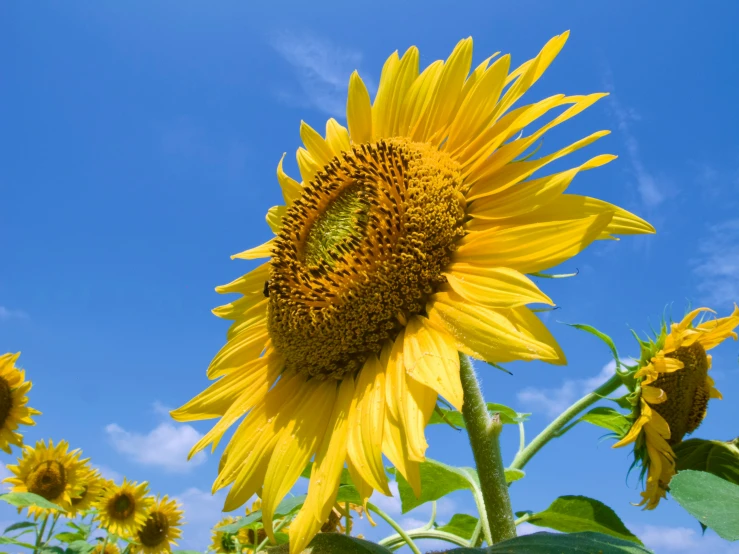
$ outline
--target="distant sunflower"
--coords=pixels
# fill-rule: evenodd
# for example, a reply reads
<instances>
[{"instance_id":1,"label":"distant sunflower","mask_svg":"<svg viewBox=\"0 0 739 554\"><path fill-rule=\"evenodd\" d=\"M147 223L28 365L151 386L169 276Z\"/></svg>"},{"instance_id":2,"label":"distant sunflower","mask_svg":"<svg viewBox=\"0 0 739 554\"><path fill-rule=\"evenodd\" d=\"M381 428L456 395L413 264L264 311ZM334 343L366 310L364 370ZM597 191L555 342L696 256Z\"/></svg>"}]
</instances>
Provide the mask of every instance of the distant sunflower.
<instances>
[{"instance_id":1,"label":"distant sunflower","mask_svg":"<svg viewBox=\"0 0 739 554\"><path fill-rule=\"evenodd\" d=\"M71 507L68 513L68 517L74 517L87 511L102 493L105 482L98 470L88 467L84 467L80 474L80 492L71 498Z\"/></svg>"},{"instance_id":2,"label":"distant sunflower","mask_svg":"<svg viewBox=\"0 0 739 554\"><path fill-rule=\"evenodd\" d=\"M27 406L28 399L26 395L32 387L32 383L25 380L25 372L15 367L15 363L21 353L0 355L0 448L10 454L11 450L10 445L21 447L23 443L22 435L14 431L21 424L32 426L36 424L30 417L42 413Z\"/></svg>"},{"instance_id":3,"label":"distant sunflower","mask_svg":"<svg viewBox=\"0 0 739 554\"><path fill-rule=\"evenodd\" d=\"M108 542L103 546L103 541L98 541L94 548L91 552L91 554L120 554L120 550L116 543Z\"/></svg>"},{"instance_id":4,"label":"distant sunflower","mask_svg":"<svg viewBox=\"0 0 739 554\"><path fill-rule=\"evenodd\" d=\"M148 511L153 502L152 498L146 496L148 492L148 482L139 483L129 481L124 478L123 484L105 487L102 493L92 505L97 509L96 517L99 521L102 528L106 529L109 533L128 538L134 538L146 521Z\"/></svg>"},{"instance_id":5,"label":"distant sunflower","mask_svg":"<svg viewBox=\"0 0 739 554\"><path fill-rule=\"evenodd\" d=\"M212 531L212 542L209 550L219 554L228 554L241 552L242 540L246 536L241 530L237 533L231 533L219 530L219 528L237 522L239 518L232 516L226 516L219 521L214 527Z\"/></svg>"},{"instance_id":6,"label":"distant sunflower","mask_svg":"<svg viewBox=\"0 0 739 554\"><path fill-rule=\"evenodd\" d=\"M686 435L695 431L705 418L709 398L723 398L708 373L711 366L711 356L705 353L730 337L738 339L734 330L739 324L739 309L736 305L731 316L711 320L692 326L693 321L699 313L713 310L701 308L692 311L679 323L672 323L669 334L665 324L656 340L641 341L642 353L638 368L634 374L636 382L633 423L630 429L614 447L619 447L634 443L635 461L641 464L643 472L647 474L645 490L641 494L642 500L638 505L645 505L645 509L654 509L665 495L672 477L676 473L673 447L680 443Z\"/></svg>"},{"instance_id":7,"label":"distant sunflower","mask_svg":"<svg viewBox=\"0 0 739 554\"><path fill-rule=\"evenodd\" d=\"M7 468L14 474L3 481L13 484L11 492L30 492L36 494L57 505L65 511L70 510L72 497L78 494L81 489L81 481L85 460L80 461L80 450L68 451L69 444L62 439L55 448L52 439L47 446L43 439L36 443L35 448L28 445L24 446L22 456L18 461L18 465L8 465ZM52 510L35 506L28 507L28 514L36 519L41 515L45 515Z\"/></svg>"},{"instance_id":8,"label":"distant sunflower","mask_svg":"<svg viewBox=\"0 0 739 554\"><path fill-rule=\"evenodd\" d=\"M131 545L131 553L155 554L171 552L171 545L176 545L176 540L181 536L182 512L175 500L171 500L165 495L162 499L157 499L149 510L144 524L138 531L136 535L136 544Z\"/></svg>"},{"instance_id":9,"label":"distant sunflower","mask_svg":"<svg viewBox=\"0 0 739 554\"><path fill-rule=\"evenodd\" d=\"M384 64L374 104L357 72L350 76L347 106L348 130L330 118L325 138L304 122L299 130L305 147L296 152L302 183L285 175L281 159L276 171L286 204L270 209L266 218L276 237L233 258L270 260L216 291L244 296L213 311L217 316L233 320L225 345L212 361L207 374L218 382L171 414L177 421L222 418L190 454L219 441L225 431L247 413L226 449L227 456L213 490L232 485L223 508L231 512L262 488L265 533L273 539L272 517L277 506L315 454L306 503L290 526L291 553L300 552L329 517L345 461L364 499L375 489L390 495L382 458L384 453L417 493L420 487L419 464L425 457L424 429L440 394L459 410L463 402L458 351L492 363L534 359L563 365L565 357L547 328L526 305L553 302L527 277L571 259L596 239L613 239L616 234L653 233L652 226L625 210L598 199L564 193L578 172L604 165L616 157L602 154L566 171L529 179L538 169L609 134L602 130L537 159L530 151L550 129L580 113L606 94L553 96L533 104L510 109L551 63L568 38L568 32L549 41L537 57L509 73L510 57L489 58L471 71L472 39L461 40L446 62L438 60L419 73L419 50L413 46L400 58L396 52ZM567 108L527 135L529 125L560 107Z\"/></svg>"}]
</instances>

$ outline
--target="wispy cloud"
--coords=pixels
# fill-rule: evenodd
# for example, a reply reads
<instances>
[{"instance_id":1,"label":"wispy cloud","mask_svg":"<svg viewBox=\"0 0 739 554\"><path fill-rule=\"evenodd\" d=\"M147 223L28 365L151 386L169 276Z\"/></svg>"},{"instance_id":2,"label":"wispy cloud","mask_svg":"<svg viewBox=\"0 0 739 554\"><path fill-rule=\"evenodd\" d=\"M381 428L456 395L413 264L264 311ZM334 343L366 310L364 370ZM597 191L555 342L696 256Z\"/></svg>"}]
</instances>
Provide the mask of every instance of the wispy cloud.
<instances>
[{"instance_id":1,"label":"wispy cloud","mask_svg":"<svg viewBox=\"0 0 739 554\"><path fill-rule=\"evenodd\" d=\"M648 547L659 553L687 553L704 552L714 554L739 554L739 544L733 544L714 535L710 531L705 535L701 535L696 528L644 525L636 523L627 525L644 543Z\"/></svg>"},{"instance_id":2,"label":"wispy cloud","mask_svg":"<svg viewBox=\"0 0 739 554\"><path fill-rule=\"evenodd\" d=\"M597 375L586 379L572 380L565 380L561 386L553 388L542 388L528 387L516 393L518 400L534 411L542 411L551 419L555 418L580 397L590 392L610 378L615 372L615 361L611 361L603 367ZM632 363L632 359L624 359L624 363Z\"/></svg>"},{"instance_id":3,"label":"wispy cloud","mask_svg":"<svg viewBox=\"0 0 739 554\"><path fill-rule=\"evenodd\" d=\"M106 426L105 430L111 443L116 451L128 457L131 461L143 465L157 467L173 473L186 473L205 462L206 456L202 451L188 461L187 456L191 448L203 435L189 425L175 425L165 420L148 433L144 434L128 431L114 422ZM154 412L161 414L168 414L168 409L158 402L154 404Z\"/></svg>"},{"instance_id":4,"label":"wispy cloud","mask_svg":"<svg viewBox=\"0 0 739 554\"><path fill-rule=\"evenodd\" d=\"M14 310L7 308L3 306L0 306L0 321L14 319L27 320L31 317L25 312L21 310Z\"/></svg>"},{"instance_id":5,"label":"wispy cloud","mask_svg":"<svg viewBox=\"0 0 739 554\"><path fill-rule=\"evenodd\" d=\"M703 301L715 307L721 307L732 306L734 302L739 302L739 219L732 219L708 227L708 232L700 247L700 255L693 260L693 272L699 280L697 287Z\"/></svg>"},{"instance_id":6,"label":"wispy cloud","mask_svg":"<svg viewBox=\"0 0 739 554\"><path fill-rule=\"evenodd\" d=\"M360 67L363 57L360 52L333 44L327 40L310 35L281 32L272 38L271 45L295 70L301 95L283 91L282 98L290 103L307 104L333 116L343 117L345 113L347 91L349 78L352 72ZM373 88L364 74L363 76L368 88Z\"/></svg>"},{"instance_id":7,"label":"wispy cloud","mask_svg":"<svg viewBox=\"0 0 739 554\"><path fill-rule=\"evenodd\" d=\"M632 125L640 120L639 114L632 108L622 105L616 93L612 72L607 68L603 79L605 89L609 92L608 101L609 110L617 125L625 144L631 168L641 200L647 208L652 208L661 204L667 197L666 189L643 163L638 140L632 130Z\"/></svg>"},{"instance_id":8,"label":"wispy cloud","mask_svg":"<svg viewBox=\"0 0 739 554\"><path fill-rule=\"evenodd\" d=\"M191 487L173 497L181 504L184 514L184 519L187 524L187 530L179 544L180 548L202 551L207 547L210 541L211 530L220 520L225 515L222 511L226 495L224 490L220 491L215 494L195 487ZM235 512L231 515L242 515L243 512ZM250 500L246 506L250 505Z\"/></svg>"}]
</instances>

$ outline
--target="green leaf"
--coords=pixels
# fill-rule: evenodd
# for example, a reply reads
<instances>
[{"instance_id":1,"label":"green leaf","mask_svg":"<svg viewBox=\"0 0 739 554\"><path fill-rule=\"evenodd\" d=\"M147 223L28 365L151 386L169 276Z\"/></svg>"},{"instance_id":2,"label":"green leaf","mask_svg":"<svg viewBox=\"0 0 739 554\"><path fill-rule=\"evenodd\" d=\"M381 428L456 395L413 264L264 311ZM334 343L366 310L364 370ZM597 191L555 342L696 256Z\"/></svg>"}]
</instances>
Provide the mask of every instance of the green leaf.
<instances>
[{"instance_id":1,"label":"green leaf","mask_svg":"<svg viewBox=\"0 0 739 554\"><path fill-rule=\"evenodd\" d=\"M85 535L79 532L75 533L63 532L58 534L53 537L61 542L67 543L71 543L78 540L85 540Z\"/></svg>"},{"instance_id":2,"label":"green leaf","mask_svg":"<svg viewBox=\"0 0 739 554\"><path fill-rule=\"evenodd\" d=\"M303 551L304 553L317 554L390 554L391 551L377 544L360 539L337 533L320 533L314 537L307 549ZM267 550L268 554L289 554L289 544L284 544Z\"/></svg>"},{"instance_id":3,"label":"green leaf","mask_svg":"<svg viewBox=\"0 0 739 554\"><path fill-rule=\"evenodd\" d=\"M473 468L456 468L428 458L419 464L421 487L421 496L417 498L408 483L398 471L394 472L398 483L402 512L405 513L427 502L437 500L452 492L465 489L470 490L480 485L476 482L477 474Z\"/></svg>"},{"instance_id":4,"label":"green leaf","mask_svg":"<svg viewBox=\"0 0 739 554\"><path fill-rule=\"evenodd\" d=\"M598 533L588 532L568 534L560 534L545 532L540 532L503 541L485 549L463 548L458 548L445 551L445 554L652 554L651 551L630 541L626 541Z\"/></svg>"},{"instance_id":5,"label":"green leaf","mask_svg":"<svg viewBox=\"0 0 739 554\"><path fill-rule=\"evenodd\" d=\"M574 533L588 531L596 532L635 542L641 544L640 540L628 530L614 511L609 507L597 500L582 496L563 496L558 498L544 511L531 515L527 522L534 525L548 528L567 533Z\"/></svg>"},{"instance_id":6,"label":"green leaf","mask_svg":"<svg viewBox=\"0 0 739 554\"><path fill-rule=\"evenodd\" d=\"M487 405L490 415L498 413L502 424L516 424L526 421L530 415L529 413L519 413L511 408L501 404L493 403L488 403ZM465 424L461 413L455 410L442 408L438 407L434 412L429 420L429 424L440 424L444 423L451 424L456 427L465 428Z\"/></svg>"},{"instance_id":7,"label":"green leaf","mask_svg":"<svg viewBox=\"0 0 739 554\"><path fill-rule=\"evenodd\" d=\"M75 541L68 545L68 550L74 552L78 552L84 554L91 552L94 548L94 545L92 545L83 540Z\"/></svg>"},{"instance_id":8,"label":"green leaf","mask_svg":"<svg viewBox=\"0 0 739 554\"><path fill-rule=\"evenodd\" d=\"M440 531L444 531L455 535L467 540L470 540L475 529L478 523L478 518L467 514L455 514L448 523L437 528Z\"/></svg>"},{"instance_id":9,"label":"green leaf","mask_svg":"<svg viewBox=\"0 0 739 554\"><path fill-rule=\"evenodd\" d=\"M525 477L525 471L518 469L505 469L505 478L507 483L509 484Z\"/></svg>"},{"instance_id":10,"label":"green leaf","mask_svg":"<svg viewBox=\"0 0 739 554\"><path fill-rule=\"evenodd\" d=\"M592 334L604 342L609 348L615 361L619 364L619 356L614 342L611 337L592 326L585 324L567 324L567 325L586 332Z\"/></svg>"},{"instance_id":11,"label":"green leaf","mask_svg":"<svg viewBox=\"0 0 739 554\"><path fill-rule=\"evenodd\" d=\"M609 430L622 437L632 425L629 419L620 412L608 407L597 407L592 409L581 417L578 421L584 421Z\"/></svg>"},{"instance_id":12,"label":"green leaf","mask_svg":"<svg viewBox=\"0 0 739 554\"><path fill-rule=\"evenodd\" d=\"M3 535L11 531L25 528L34 527L37 525L35 522L26 521L22 521L13 524L9 526L3 531Z\"/></svg>"},{"instance_id":13,"label":"green leaf","mask_svg":"<svg viewBox=\"0 0 739 554\"><path fill-rule=\"evenodd\" d=\"M67 521L67 526L86 535L89 534L91 527L90 525L79 523L80 524L73 522L69 521L68 523Z\"/></svg>"},{"instance_id":14,"label":"green leaf","mask_svg":"<svg viewBox=\"0 0 739 554\"><path fill-rule=\"evenodd\" d=\"M21 546L25 548L29 548L34 551L35 546L27 543L22 542L12 538L6 537L0 537L0 544L11 544Z\"/></svg>"},{"instance_id":15,"label":"green leaf","mask_svg":"<svg viewBox=\"0 0 739 554\"><path fill-rule=\"evenodd\" d=\"M340 485L337 492L336 502L340 503L349 502L355 504L361 504L362 502L359 493L356 488L352 485Z\"/></svg>"},{"instance_id":16,"label":"green leaf","mask_svg":"<svg viewBox=\"0 0 739 554\"><path fill-rule=\"evenodd\" d=\"M241 529L255 522L260 522L262 517L261 510L258 510L248 515L240 518L235 522L216 528L217 531L228 533L236 533ZM286 500L291 500L298 497L293 497ZM276 508L279 509L285 501ZM303 496L303 501L306 499Z\"/></svg>"},{"instance_id":17,"label":"green leaf","mask_svg":"<svg viewBox=\"0 0 739 554\"><path fill-rule=\"evenodd\" d=\"M40 554L65 554L65 550L59 546L45 546L42 550L41 548Z\"/></svg>"},{"instance_id":18,"label":"green leaf","mask_svg":"<svg viewBox=\"0 0 739 554\"><path fill-rule=\"evenodd\" d=\"M710 473L735 484L739 484L739 439L729 442L703 440L698 438L686 440L673 447L676 457L676 471L691 470L696 470Z\"/></svg>"},{"instance_id":19,"label":"green leaf","mask_svg":"<svg viewBox=\"0 0 739 554\"><path fill-rule=\"evenodd\" d=\"M673 498L687 511L702 523L715 531L718 535L727 540L739 540L739 519L736 508L739 504L739 486L731 482L710 473L685 469L674 476L670 482L670 492Z\"/></svg>"},{"instance_id":20,"label":"green leaf","mask_svg":"<svg viewBox=\"0 0 739 554\"><path fill-rule=\"evenodd\" d=\"M65 510L59 506L50 502L41 496L28 492L17 492L15 493L6 493L0 495L0 499L16 507L22 507L37 506L41 508L59 510L57 511L64 512Z\"/></svg>"}]
</instances>

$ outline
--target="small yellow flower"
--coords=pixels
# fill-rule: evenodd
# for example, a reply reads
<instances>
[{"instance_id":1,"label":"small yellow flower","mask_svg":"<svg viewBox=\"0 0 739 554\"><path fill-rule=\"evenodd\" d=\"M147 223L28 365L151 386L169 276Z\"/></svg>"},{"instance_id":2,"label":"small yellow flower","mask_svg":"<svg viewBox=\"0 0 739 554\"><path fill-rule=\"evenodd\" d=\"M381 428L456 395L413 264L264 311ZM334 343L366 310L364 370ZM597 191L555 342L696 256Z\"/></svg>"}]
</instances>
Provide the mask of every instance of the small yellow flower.
<instances>
[{"instance_id":1,"label":"small yellow flower","mask_svg":"<svg viewBox=\"0 0 739 554\"><path fill-rule=\"evenodd\" d=\"M606 94L556 95L528 105L513 107L559 54L569 35L565 33L550 40L536 57L510 72L510 56L490 57L473 69L473 39L461 40L446 61L436 61L421 72L418 48L392 54L384 65L374 103L356 71L348 79L347 128L330 118L324 136L303 122L299 130L304 145L296 153L301 181L288 177L280 160L276 174L286 203L270 209L266 218L276 237L233 257L244 259L267 258L267 262L216 291L244 296L213 311L217 316L234 321L225 344L208 368L208 378L218 381L171 415L180 421L221 418L191 452L216 444L227 430L246 414L225 450L227 457L214 484L214 490L231 486L223 510L232 512L259 491L267 536L273 539L272 515L311 459L315 459L306 501L290 527L290 553L300 553L329 517L345 463L364 500L375 490L390 495L383 459L384 454L419 495L419 464L426 456L425 426L440 395L459 410L463 402L458 351L492 363L539 360L562 365L566 357L546 327L527 304L554 302L528 277L572 258L596 240L654 232L653 227L637 216L599 199L564 193L577 174L611 162L616 156L602 154L570 169L532 178L533 173L608 134L607 130L593 133L548 155L528 154L548 131L591 106Z\"/></svg>"},{"instance_id":2,"label":"small yellow flower","mask_svg":"<svg viewBox=\"0 0 739 554\"><path fill-rule=\"evenodd\" d=\"M66 516L72 518L89 510L94 502L96 501L102 492L105 485L105 481L100 474L98 470L93 469L86 465L80 473L80 483L81 487L79 493L71 498L71 507Z\"/></svg>"},{"instance_id":3,"label":"small yellow flower","mask_svg":"<svg viewBox=\"0 0 739 554\"><path fill-rule=\"evenodd\" d=\"M15 362L21 353L12 354L8 353L0 356L0 448L10 454L11 450L10 445L23 446L22 435L14 431L21 424L32 426L36 424L30 417L42 413L27 406L28 399L26 395L32 387L32 383L25 380L25 372L15 367Z\"/></svg>"},{"instance_id":4,"label":"small yellow flower","mask_svg":"<svg viewBox=\"0 0 739 554\"><path fill-rule=\"evenodd\" d=\"M48 448L45 441L41 440L36 443L35 448L28 445L24 446L22 456L18 461L18 465L7 465L13 475L3 481L13 484L11 492L30 492L36 494L57 505L65 511L71 510L71 499L80 493L85 461L79 459L80 450L68 451L69 444L62 439L55 448L53 441L49 441ZM54 511L36 506L29 506L28 511L29 516L38 517Z\"/></svg>"},{"instance_id":5,"label":"small yellow flower","mask_svg":"<svg viewBox=\"0 0 739 554\"><path fill-rule=\"evenodd\" d=\"M241 529L238 533L230 533L218 530L219 528L233 523L237 522L239 518L232 516L226 516L219 521L214 527L212 531L212 542L210 548L211 551L219 554L228 554L235 553L239 550L237 547L237 541L240 545L242 540L247 538Z\"/></svg>"},{"instance_id":6,"label":"small yellow flower","mask_svg":"<svg viewBox=\"0 0 739 554\"><path fill-rule=\"evenodd\" d=\"M92 549L92 554L120 554L120 550L116 543L110 542L106 543L103 550L103 541L98 541L93 550Z\"/></svg>"},{"instance_id":7,"label":"small yellow flower","mask_svg":"<svg viewBox=\"0 0 739 554\"><path fill-rule=\"evenodd\" d=\"M106 486L101 494L93 504L97 511L96 519L98 519L102 528L106 529L109 533L128 538L134 538L136 534L146 522L148 510L153 502L152 498L146 496L148 492L148 482L139 483L129 481L125 479L121 485Z\"/></svg>"},{"instance_id":8,"label":"small yellow flower","mask_svg":"<svg viewBox=\"0 0 739 554\"><path fill-rule=\"evenodd\" d=\"M693 326L693 321L700 312L713 312L707 308L694 309L679 323L672 324L668 335L665 325L655 341L641 342L642 352L640 363L633 376L636 380L635 403L632 427L613 447L619 447L634 443L634 455L647 475L645 490L641 494L642 500L638 505L645 505L645 509L654 509L665 495L672 476L676 473L673 447L681 442L686 434L693 433L705 418L709 398L723 398L708 373L711 366L711 356L705 353L730 337L737 339L737 334L733 331L739 324L739 307L735 306L734 312L728 317L710 320Z\"/></svg>"},{"instance_id":9,"label":"small yellow flower","mask_svg":"<svg viewBox=\"0 0 739 554\"><path fill-rule=\"evenodd\" d=\"M181 535L180 525L182 524L182 511L175 500L170 500L166 495L160 499L151 499L153 505L149 510L144 524L138 531L136 535L136 544L131 545L131 553L155 554L171 552L171 545L176 545L176 541Z\"/></svg>"}]
</instances>

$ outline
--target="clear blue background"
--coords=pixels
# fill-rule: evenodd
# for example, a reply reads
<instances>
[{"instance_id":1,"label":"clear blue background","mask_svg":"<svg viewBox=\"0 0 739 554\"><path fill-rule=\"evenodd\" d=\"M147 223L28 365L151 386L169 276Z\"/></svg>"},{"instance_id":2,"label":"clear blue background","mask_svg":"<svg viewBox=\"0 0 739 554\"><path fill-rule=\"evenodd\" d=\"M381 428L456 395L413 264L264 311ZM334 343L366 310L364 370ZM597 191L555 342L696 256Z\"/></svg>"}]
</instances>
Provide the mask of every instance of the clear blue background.
<instances>
[{"instance_id":1,"label":"clear blue background","mask_svg":"<svg viewBox=\"0 0 739 554\"><path fill-rule=\"evenodd\" d=\"M422 65L447 56L458 40L470 35L475 39L475 64L496 51L511 52L515 66L535 55L549 38L570 28L573 34L564 51L524 100L533 101L555 93L580 94L608 90L613 94L548 136L544 147L551 150L605 127L615 132L572 160L605 152L619 154L619 160L578 177L571 190L612 201L645 217L657 227L658 235L597 244L560 269L580 272L577 278L540 283L562 308L546 318L570 359L567 368L532 364L512 365L512 377L480 364L487 399L535 413L526 429L530 438L549 421L555 406L575 399L610 358L604 345L557 322L589 322L612 335L624 354L637 353L629 328L646 331L672 301L674 315L681 316L688 301L709 304L725 316L739 297L739 163L736 44L737 3L727 0L704 7L686 0L651 6L642 2L282 2L2 2L0 10L0 352L22 350L21 362L34 384L30 404L45 413L26 435L29 442L42 438L66 439L110 474L149 480L153 491L177 496L185 502L189 522L181 546L203 548L223 498L208 499L218 462L215 456L184 465L181 458L208 423L181 427L168 423L165 409L178 406L206 386L205 367L224 341L226 325L208 312L222 301L212 289L249 270L253 264L228 258L270 236L263 213L281 200L274 169L284 151L293 174L300 119L322 130L328 116L341 118L348 76L355 67L375 87L384 58L415 43L420 48ZM606 502L658 552L739 552L710 532L702 539L698 525L671 500L649 513L628 504L639 499L635 474L627 481L628 449L612 450L599 429L584 425L551 444L527 467L528 477L511 488L515 510L542 509L560 494L586 494ZM714 352L714 377L726 400L713 402L698 436L726 440L737 435L737 344L732 342ZM473 463L463 436L446 427L429 430L430 456L452 464ZM442 506L442 519L472 508L468 498L459 494ZM507 429L503 445L510 460L519 437ZM0 515L8 523L16 517L6 508Z\"/></svg>"}]
</instances>

